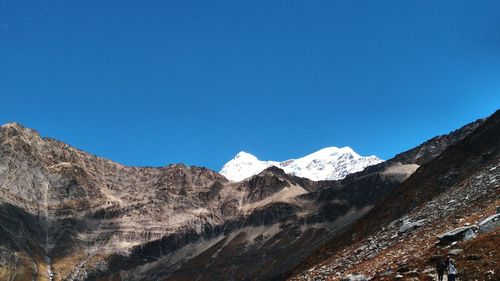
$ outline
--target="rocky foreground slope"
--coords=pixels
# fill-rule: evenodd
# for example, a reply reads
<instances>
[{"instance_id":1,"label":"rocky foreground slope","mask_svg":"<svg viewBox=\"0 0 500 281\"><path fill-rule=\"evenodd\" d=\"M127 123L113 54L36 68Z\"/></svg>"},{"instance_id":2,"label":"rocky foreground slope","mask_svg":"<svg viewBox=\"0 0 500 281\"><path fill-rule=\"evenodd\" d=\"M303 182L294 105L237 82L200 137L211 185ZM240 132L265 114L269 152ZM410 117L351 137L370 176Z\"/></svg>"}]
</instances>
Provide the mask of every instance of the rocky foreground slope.
<instances>
[{"instance_id":1,"label":"rocky foreground slope","mask_svg":"<svg viewBox=\"0 0 500 281\"><path fill-rule=\"evenodd\" d=\"M461 183L464 166L442 169L432 163L443 160L444 165L451 165L456 161L471 161L471 157L462 157L469 150L454 150L458 158L441 157L465 141L482 146L483 139L475 137L478 130L491 123L479 120L447 135L434 138L411 150L338 181L314 181L289 175L279 168L271 167L246 180L235 183L208 169L177 164L159 168L129 167L91 155L55 140L41 137L34 131L15 123L1 126L0 134L0 280L259 280L284 279L296 265L300 268L319 260L311 258L301 266L301 261L318 249L314 257L328 258L339 248L330 241L358 241L350 236L344 239L348 229L359 229L359 237L371 233L379 217L372 217L375 210L381 209L379 201L392 197L401 200L397 195L406 190L417 190L412 200L398 206L388 209L389 218L397 218L432 199L443 191L425 188L418 192L421 181L408 180L429 177L435 179L434 187L444 180L449 187ZM484 172L493 162L478 161L468 175ZM471 155L483 155L483 150L470 150ZM488 120L499 119L497 113ZM342 272L349 272L347 265Z\"/></svg>"},{"instance_id":2,"label":"rocky foreground slope","mask_svg":"<svg viewBox=\"0 0 500 281\"><path fill-rule=\"evenodd\" d=\"M500 172L500 111L497 112L461 141L448 147L436 158L423 164L419 169L381 200L362 218L350 227L341 235L327 242L296 269L289 280L435 280L434 262L450 254L457 262L461 280L500 280L499 240Z\"/></svg>"}]
</instances>

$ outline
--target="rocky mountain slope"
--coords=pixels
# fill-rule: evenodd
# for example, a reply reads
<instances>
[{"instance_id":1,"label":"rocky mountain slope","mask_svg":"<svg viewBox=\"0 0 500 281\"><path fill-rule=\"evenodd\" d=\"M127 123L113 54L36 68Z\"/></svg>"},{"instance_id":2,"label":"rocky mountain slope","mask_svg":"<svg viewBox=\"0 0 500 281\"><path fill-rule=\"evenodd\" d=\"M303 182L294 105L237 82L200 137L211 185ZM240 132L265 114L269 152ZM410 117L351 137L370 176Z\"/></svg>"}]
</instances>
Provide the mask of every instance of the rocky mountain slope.
<instances>
[{"instance_id":1,"label":"rocky mountain slope","mask_svg":"<svg viewBox=\"0 0 500 281\"><path fill-rule=\"evenodd\" d=\"M498 111L475 130L460 141L446 148L441 154L430 161L421 161L422 166L406 180L394 189L362 218L345 230L343 234L327 242L296 269L289 280L395 280L435 280L433 267L435 260L451 254L456 260L463 280L499 280L500 262L498 258L498 217L496 213L500 204L500 111ZM415 155L424 155L420 152L428 150L416 148L405 155L399 155L394 159L407 159L411 152Z\"/></svg>"},{"instance_id":2,"label":"rocky mountain slope","mask_svg":"<svg viewBox=\"0 0 500 281\"><path fill-rule=\"evenodd\" d=\"M272 161L262 161L253 155L242 151L236 155L233 159L226 163L221 170L220 173L230 180L235 181L240 181L255 175L272 166L283 169L288 174L316 181L323 180L337 180L345 178L349 174L361 171L369 166L377 164L384 161L375 156L361 156L348 147L336 148L338 147L327 147L306 156L296 159L290 159L282 162Z\"/></svg>"},{"instance_id":3,"label":"rocky mountain slope","mask_svg":"<svg viewBox=\"0 0 500 281\"><path fill-rule=\"evenodd\" d=\"M360 226L356 222L364 219L378 203L398 190L420 166L424 167L439 159L443 153L465 141L471 133L483 127L484 120L479 120L445 136L437 137L407 152L336 181L315 181L291 175L277 167L270 167L258 174L240 182L231 182L221 175L208 169L177 164L159 168L143 167L128 167L84 152L55 140L41 137L38 133L14 123L0 127L0 258L0 280L260 280L283 279L308 256L318 249L331 249L331 243L346 234L346 229ZM434 198L425 192L417 196L425 200ZM479 162L475 167L477 171L482 171L483 163ZM457 150L456 155L463 155L463 150Z\"/></svg>"}]
</instances>

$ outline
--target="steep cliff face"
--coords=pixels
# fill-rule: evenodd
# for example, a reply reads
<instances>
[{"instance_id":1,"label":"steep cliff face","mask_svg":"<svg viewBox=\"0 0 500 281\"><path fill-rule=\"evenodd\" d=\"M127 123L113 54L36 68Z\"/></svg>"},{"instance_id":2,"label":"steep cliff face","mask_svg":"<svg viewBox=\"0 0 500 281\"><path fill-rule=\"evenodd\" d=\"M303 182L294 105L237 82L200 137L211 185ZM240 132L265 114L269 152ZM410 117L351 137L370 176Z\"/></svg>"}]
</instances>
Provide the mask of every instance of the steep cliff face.
<instances>
[{"instance_id":1,"label":"steep cliff face","mask_svg":"<svg viewBox=\"0 0 500 281\"><path fill-rule=\"evenodd\" d=\"M349 176L340 181L314 181L289 175L279 168L271 167L246 180L235 183L208 169L177 164L159 168L129 167L94 156L52 139L42 138L34 131L17 124L6 124L0 130L0 279L32 280L257 280L279 278L326 241L338 235L364 215L380 200L413 173L418 166L433 159L451 145L460 141L483 121L477 121L450 135L426 142L418 149L425 152L423 158L414 156L414 150Z\"/></svg>"}]
</instances>

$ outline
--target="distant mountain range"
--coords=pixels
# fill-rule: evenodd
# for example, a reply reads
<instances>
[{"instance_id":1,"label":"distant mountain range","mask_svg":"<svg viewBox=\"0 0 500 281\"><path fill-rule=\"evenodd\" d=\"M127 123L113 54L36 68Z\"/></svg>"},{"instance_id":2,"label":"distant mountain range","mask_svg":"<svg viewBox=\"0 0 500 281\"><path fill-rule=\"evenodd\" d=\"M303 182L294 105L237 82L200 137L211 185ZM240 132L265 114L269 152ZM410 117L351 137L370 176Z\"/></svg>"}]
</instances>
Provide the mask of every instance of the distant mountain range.
<instances>
[{"instance_id":1,"label":"distant mountain range","mask_svg":"<svg viewBox=\"0 0 500 281\"><path fill-rule=\"evenodd\" d=\"M288 174L309 179L314 181L327 180L337 180L345 178L348 174L361 171L367 167L373 165L383 162L383 160L375 156L371 156L365 157L361 156L349 147L327 147L301 158L288 160L280 162L276 161L262 161L253 155L243 151L239 152L234 158L225 164L219 173L230 180L237 182L255 175L272 166L283 169Z\"/></svg>"},{"instance_id":2,"label":"distant mountain range","mask_svg":"<svg viewBox=\"0 0 500 281\"><path fill-rule=\"evenodd\" d=\"M250 154L242 152L226 164L220 173L206 168L174 164L163 167L129 167L88 153L56 140L40 136L36 131L15 123L0 126L0 280L97 281L292 280L428 280L434 266L434 259L454 253L462 280L500 280L496 270L499 238L497 207L500 187L500 110L489 117L473 122L445 135L437 136L386 161L374 156L362 157L349 148L326 148L301 158L280 162L259 160ZM468 242L458 237L446 238L450 245L436 243L445 233L458 233L467 232Z\"/></svg>"}]
</instances>

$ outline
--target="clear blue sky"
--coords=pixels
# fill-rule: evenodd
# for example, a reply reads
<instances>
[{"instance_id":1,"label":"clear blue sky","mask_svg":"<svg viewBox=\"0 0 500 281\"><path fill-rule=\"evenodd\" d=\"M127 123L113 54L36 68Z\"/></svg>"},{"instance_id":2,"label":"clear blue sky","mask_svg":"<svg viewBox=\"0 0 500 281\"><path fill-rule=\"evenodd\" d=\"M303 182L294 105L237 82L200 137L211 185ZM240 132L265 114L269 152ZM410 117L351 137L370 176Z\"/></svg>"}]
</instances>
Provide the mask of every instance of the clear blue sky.
<instances>
[{"instance_id":1,"label":"clear blue sky","mask_svg":"<svg viewBox=\"0 0 500 281\"><path fill-rule=\"evenodd\" d=\"M89 1L5 0L0 2L0 123L15 121L36 129L43 135L56 138L89 152L129 165L161 166L177 162L209 167L217 170L241 149L265 159L283 160L304 155L327 146L350 146L363 155L375 154L386 159L435 135L445 133L478 118L487 116L500 107L500 1L221 1Z\"/></svg>"}]
</instances>

